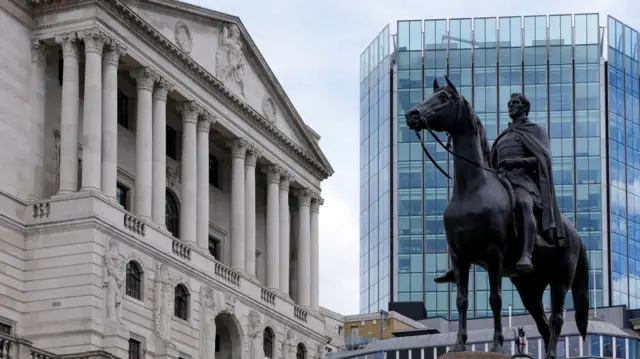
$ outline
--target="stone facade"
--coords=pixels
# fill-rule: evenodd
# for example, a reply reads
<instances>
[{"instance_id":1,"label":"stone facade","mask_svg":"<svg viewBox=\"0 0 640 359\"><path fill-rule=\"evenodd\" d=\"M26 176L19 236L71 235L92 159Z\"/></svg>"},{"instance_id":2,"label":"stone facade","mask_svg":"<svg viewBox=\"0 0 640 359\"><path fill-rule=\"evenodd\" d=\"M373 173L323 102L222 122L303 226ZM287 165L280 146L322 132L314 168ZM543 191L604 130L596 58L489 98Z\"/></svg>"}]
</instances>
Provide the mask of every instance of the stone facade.
<instances>
[{"instance_id":1,"label":"stone facade","mask_svg":"<svg viewBox=\"0 0 640 359\"><path fill-rule=\"evenodd\" d=\"M319 305L318 217L321 204L320 183L334 172L318 146L316 134L303 123L238 18L170 0L10 0L0 4L0 21L6 31L1 40L5 60L0 65L0 119L1 163L6 170L0 173L0 342L10 346L16 355L104 357L185 358L318 358L330 338Z\"/></svg>"}]
</instances>

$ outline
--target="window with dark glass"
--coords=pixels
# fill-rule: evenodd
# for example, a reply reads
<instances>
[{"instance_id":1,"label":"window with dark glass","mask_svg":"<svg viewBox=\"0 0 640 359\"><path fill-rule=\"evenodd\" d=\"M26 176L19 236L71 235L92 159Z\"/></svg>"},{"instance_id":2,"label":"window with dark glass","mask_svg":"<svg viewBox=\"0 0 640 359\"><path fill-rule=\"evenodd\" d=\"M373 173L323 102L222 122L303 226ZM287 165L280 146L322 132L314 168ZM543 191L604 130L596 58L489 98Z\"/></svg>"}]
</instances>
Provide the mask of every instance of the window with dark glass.
<instances>
[{"instance_id":1,"label":"window with dark glass","mask_svg":"<svg viewBox=\"0 0 640 359\"><path fill-rule=\"evenodd\" d=\"M116 198L118 202L124 209L129 210L128 203L129 189L121 183L117 183L116 192Z\"/></svg>"},{"instance_id":2,"label":"window with dark glass","mask_svg":"<svg viewBox=\"0 0 640 359\"><path fill-rule=\"evenodd\" d=\"M129 345L128 353L129 355L129 359L140 359L141 357L141 342L134 339L129 339L128 343Z\"/></svg>"},{"instance_id":3,"label":"window with dark glass","mask_svg":"<svg viewBox=\"0 0 640 359\"><path fill-rule=\"evenodd\" d=\"M11 332L12 326L9 325L4 323L0 323L0 333L2 334L11 335Z\"/></svg>"},{"instance_id":4,"label":"window with dark glass","mask_svg":"<svg viewBox=\"0 0 640 359\"><path fill-rule=\"evenodd\" d=\"M141 300L141 283L142 273L141 269L137 263L132 261L127 263L126 272L126 295L136 299Z\"/></svg>"},{"instance_id":5,"label":"window with dark glass","mask_svg":"<svg viewBox=\"0 0 640 359\"><path fill-rule=\"evenodd\" d=\"M301 342L297 347L296 359L306 359L306 349L305 347Z\"/></svg>"},{"instance_id":6,"label":"window with dark glass","mask_svg":"<svg viewBox=\"0 0 640 359\"><path fill-rule=\"evenodd\" d=\"M118 124L125 128L130 129L129 116L129 97L122 92L122 90L118 89L117 94L117 120Z\"/></svg>"},{"instance_id":7,"label":"window with dark glass","mask_svg":"<svg viewBox=\"0 0 640 359\"><path fill-rule=\"evenodd\" d=\"M169 126L166 126L166 155L171 158L175 160L177 160L177 134L176 130Z\"/></svg>"},{"instance_id":8,"label":"window with dark glass","mask_svg":"<svg viewBox=\"0 0 640 359\"><path fill-rule=\"evenodd\" d=\"M165 224L168 230L175 238L179 238L179 208L174 194L170 191L166 189L166 194L165 219Z\"/></svg>"},{"instance_id":9,"label":"window with dark glass","mask_svg":"<svg viewBox=\"0 0 640 359\"><path fill-rule=\"evenodd\" d=\"M175 287L174 310L174 316L184 320L188 320L188 310L189 294L185 286L181 284Z\"/></svg>"},{"instance_id":10,"label":"window with dark glass","mask_svg":"<svg viewBox=\"0 0 640 359\"><path fill-rule=\"evenodd\" d=\"M58 53L58 75L59 85L62 86L63 82L63 67L64 69L63 61L62 50L60 49Z\"/></svg>"},{"instance_id":11,"label":"window with dark glass","mask_svg":"<svg viewBox=\"0 0 640 359\"><path fill-rule=\"evenodd\" d=\"M209 242L208 246L209 252L216 260L220 260L220 247L219 249L220 242L219 240L213 237L209 237Z\"/></svg>"},{"instance_id":12,"label":"window with dark glass","mask_svg":"<svg viewBox=\"0 0 640 359\"><path fill-rule=\"evenodd\" d=\"M264 357L267 358L273 358L273 351L274 335L270 328L265 328L264 332L263 333L263 345Z\"/></svg>"},{"instance_id":13,"label":"window with dark glass","mask_svg":"<svg viewBox=\"0 0 640 359\"><path fill-rule=\"evenodd\" d=\"M209 184L217 188L221 188L219 186L219 163L218 159L214 156L213 155L209 155Z\"/></svg>"}]
</instances>

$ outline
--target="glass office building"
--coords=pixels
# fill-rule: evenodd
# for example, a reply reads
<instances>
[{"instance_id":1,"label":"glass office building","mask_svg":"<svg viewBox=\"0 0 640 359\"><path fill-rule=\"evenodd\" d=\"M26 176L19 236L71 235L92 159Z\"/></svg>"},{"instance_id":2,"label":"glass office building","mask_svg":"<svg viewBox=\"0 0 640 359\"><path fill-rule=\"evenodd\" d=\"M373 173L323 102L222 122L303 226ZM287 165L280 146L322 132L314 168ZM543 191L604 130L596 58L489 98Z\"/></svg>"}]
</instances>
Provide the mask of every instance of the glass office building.
<instances>
[{"instance_id":1,"label":"glass office building","mask_svg":"<svg viewBox=\"0 0 640 359\"><path fill-rule=\"evenodd\" d=\"M386 309L389 301L422 301L428 314L456 320L455 285L433 283L433 278L450 267L442 219L442 214L452 190L452 182L436 170L422 151L418 137L406 127L404 113L431 93L434 77L442 83L446 74L472 104L486 129L490 142L508 125L507 102L512 92L523 92L531 102L530 119L548 130L553 154L553 169L559 208L576 226L588 250L591 270L591 303L604 306L625 304L631 308L640 308L640 287L638 281L640 269L640 135L638 32L615 19L596 14L398 21L396 34L392 35L388 25L362 53L360 61L360 310L364 313ZM476 266L470 280L470 317L490 316L487 274ZM503 280L503 307L506 313L510 305L514 313L524 313L522 302L509 280ZM452 158L429 136L423 136L428 149L442 167L452 172ZM572 309L574 299L568 294L566 305Z\"/></svg>"}]
</instances>

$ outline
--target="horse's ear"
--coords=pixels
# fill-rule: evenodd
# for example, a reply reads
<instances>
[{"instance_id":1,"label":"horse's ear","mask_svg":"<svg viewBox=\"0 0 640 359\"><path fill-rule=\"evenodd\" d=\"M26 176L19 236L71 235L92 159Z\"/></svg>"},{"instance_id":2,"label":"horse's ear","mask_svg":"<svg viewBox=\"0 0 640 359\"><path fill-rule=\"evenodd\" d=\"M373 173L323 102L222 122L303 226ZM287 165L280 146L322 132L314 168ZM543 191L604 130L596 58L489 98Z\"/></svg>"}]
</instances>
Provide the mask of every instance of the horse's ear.
<instances>
[{"instance_id":1,"label":"horse's ear","mask_svg":"<svg viewBox=\"0 0 640 359\"><path fill-rule=\"evenodd\" d=\"M439 88L439 84L438 83L437 78L434 78L433 86L433 90L434 92Z\"/></svg>"},{"instance_id":2,"label":"horse's ear","mask_svg":"<svg viewBox=\"0 0 640 359\"><path fill-rule=\"evenodd\" d=\"M458 94L458 92L454 84L450 81L449 77L445 75L445 77L447 84L452 90L455 94Z\"/></svg>"}]
</instances>

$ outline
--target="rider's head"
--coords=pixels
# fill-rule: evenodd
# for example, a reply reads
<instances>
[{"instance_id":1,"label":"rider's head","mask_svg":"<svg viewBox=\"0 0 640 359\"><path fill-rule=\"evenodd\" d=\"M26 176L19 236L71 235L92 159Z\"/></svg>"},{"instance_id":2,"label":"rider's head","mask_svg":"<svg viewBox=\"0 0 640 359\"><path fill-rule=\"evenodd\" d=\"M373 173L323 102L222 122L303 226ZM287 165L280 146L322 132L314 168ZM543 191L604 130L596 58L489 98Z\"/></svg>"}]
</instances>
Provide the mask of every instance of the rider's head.
<instances>
[{"instance_id":1,"label":"rider's head","mask_svg":"<svg viewBox=\"0 0 640 359\"><path fill-rule=\"evenodd\" d=\"M530 108L530 103L528 99L524 95L520 93L513 93L510 98L508 104L509 116L513 119L520 117L523 115L528 115Z\"/></svg>"}]
</instances>

